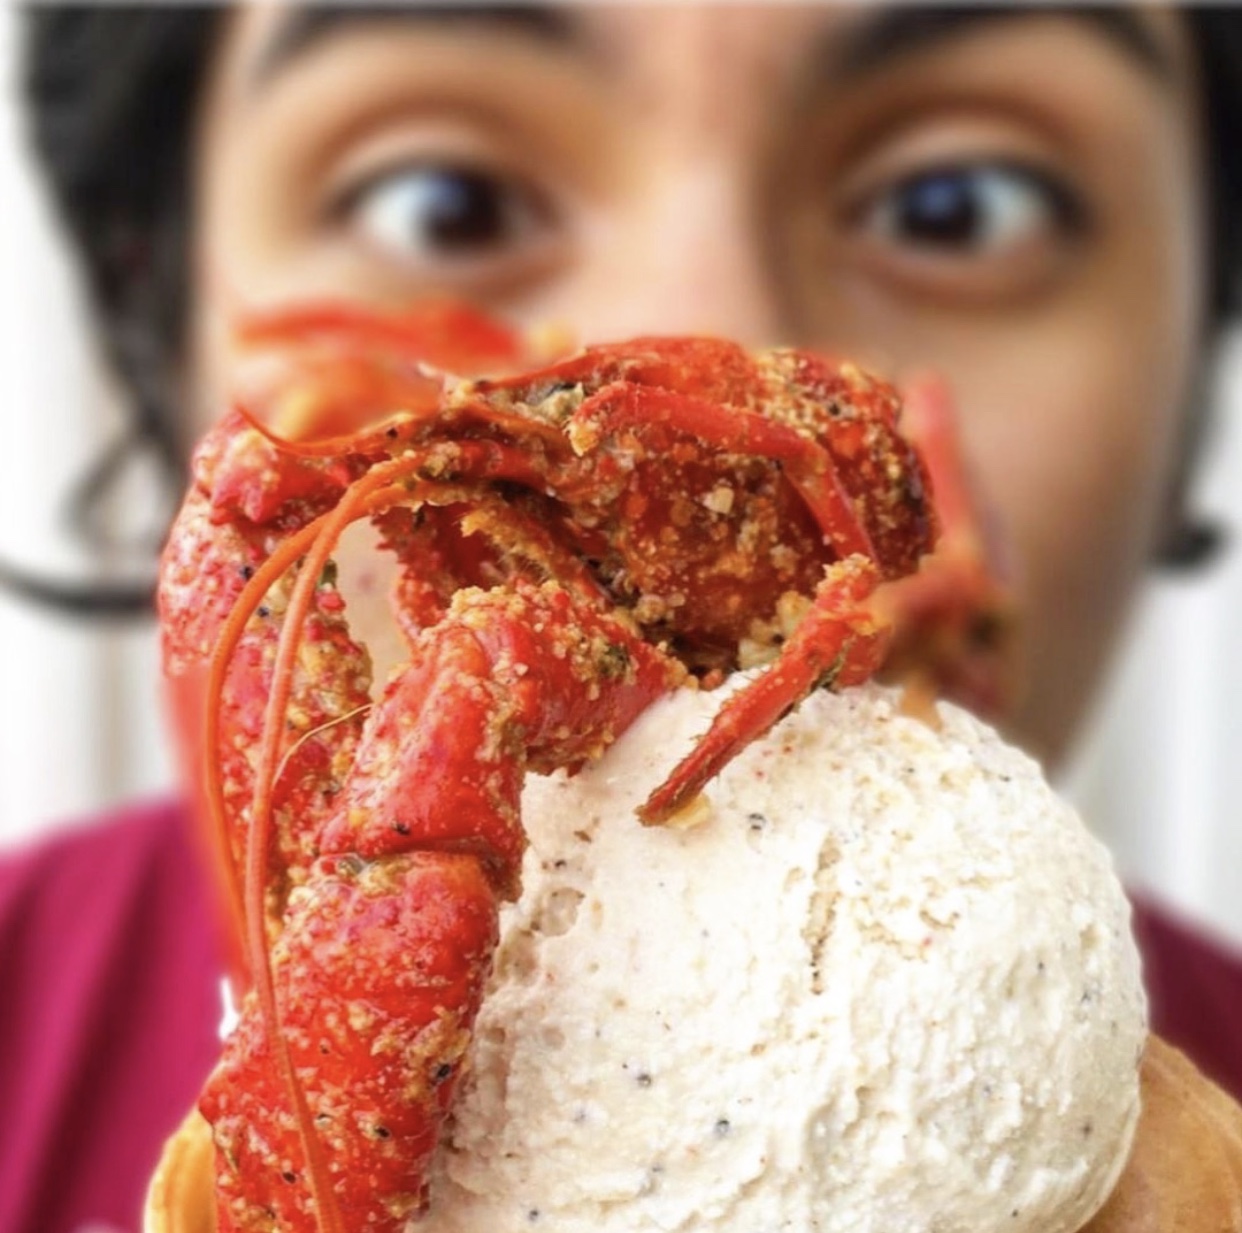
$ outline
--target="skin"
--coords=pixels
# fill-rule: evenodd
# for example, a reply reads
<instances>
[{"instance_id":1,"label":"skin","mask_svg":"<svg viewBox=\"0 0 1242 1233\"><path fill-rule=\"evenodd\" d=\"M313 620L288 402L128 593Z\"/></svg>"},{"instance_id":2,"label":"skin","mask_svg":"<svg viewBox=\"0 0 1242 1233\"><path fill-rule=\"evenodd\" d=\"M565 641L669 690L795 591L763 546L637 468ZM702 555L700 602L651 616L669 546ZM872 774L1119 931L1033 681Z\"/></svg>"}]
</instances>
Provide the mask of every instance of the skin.
<instances>
[{"instance_id":1,"label":"skin","mask_svg":"<svg viewBox=\"0 0 1242 1233\"><path fill-rule=\"evenodd\" d=\"M235 312L307 296L349 297L397 307L426 292L469 296L521 323L566 322L584 342L655 332L692 332L824 348L900 380L932 367L948 377L960 405L968 459L1011 542L1015 586L1026 615L1025 696L1006 724L1010 735L1053 764L1066 752L1130 607L1163 524L1200 347L1205 283L1201 152L1196 141L1194 66L1175 16L1145 11L1134 16L1162 61L1158 69L1089 21L1040 13L976 22L861 65L841 63L877 10L761 7L575 7L568 37L494 21L383 20L333 29L276 64L270 49L288 14L248 7L230 17L202 110L196 157L196 297L189 385L200 429L221 407L230 366L227 323ZM932 237L910 219L910 179L961 166L975 221ZM427 198L461 185L461 168L477 176L472 241L454 245L428 224Z\"/></svg>"}]
</instances>

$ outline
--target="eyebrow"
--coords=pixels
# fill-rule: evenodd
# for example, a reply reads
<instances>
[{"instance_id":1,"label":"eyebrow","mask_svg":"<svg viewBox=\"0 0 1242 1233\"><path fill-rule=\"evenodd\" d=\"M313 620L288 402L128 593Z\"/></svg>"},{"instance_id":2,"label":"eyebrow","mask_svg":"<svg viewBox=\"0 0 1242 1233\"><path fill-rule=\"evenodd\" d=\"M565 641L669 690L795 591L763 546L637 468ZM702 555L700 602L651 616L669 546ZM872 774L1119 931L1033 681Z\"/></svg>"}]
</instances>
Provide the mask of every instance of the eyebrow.
<instances>
[{"instance_id":1,"label":"eyebrow","mask_svg":"<svg viewBox=\"0 0 1242 1233\"><path fill-rule=\"evenodd\" d=\"M397 23L410 28L480 27L506 33L516 33L536 41L554 45L569 45L578 41L580 30L577 16L571 8L539 4L497 3L454 3L450 0L438 3L398 4L348 4L338 7L315 6L292 9L280 23L256 59L254 84L263 86L317 46L344 30L373 27L378 23Z\"/></svg>"},{"instance_id":2,"label":"eyebrow","mask_svg":"<svg viewBox=\"0 0 1242 1233\"><path fill-rule=\"evenodd\" d=\"M916 6L881 9L851 25L847 31L835 36L825 55L825 72L844 81L881 70L908 54L924 52L1000 21L1060 18L1089 26L1144 71L1163 81L1173 78L1174 68L1169 52L1148 24L1134 12L1117 6L1042 5L1020 8L1009 4L935 8Z\"/></svg>"}]
</instances>

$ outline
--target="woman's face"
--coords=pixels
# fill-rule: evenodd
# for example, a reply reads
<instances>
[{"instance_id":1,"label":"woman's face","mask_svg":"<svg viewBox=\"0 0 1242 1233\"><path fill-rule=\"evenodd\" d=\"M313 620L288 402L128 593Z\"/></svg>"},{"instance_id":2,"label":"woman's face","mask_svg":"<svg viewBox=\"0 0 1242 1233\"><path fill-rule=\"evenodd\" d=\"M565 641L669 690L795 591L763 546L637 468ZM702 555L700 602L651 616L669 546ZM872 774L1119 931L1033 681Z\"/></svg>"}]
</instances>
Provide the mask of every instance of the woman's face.
<instances>
[{"instance_id":1,"label":"woman's face","mask_svg":"<svg viewBox=\"0 0 1242 1233\"><path fill-rule=\"evenodd\" d=\"M1014 539L1018 589L1027 614L1027 692L1009 730L1037 753L1055 759L1070 739L1148 558L1164 514L1200 337L1203 291L1202 156L1195 142L1194 73L1176 17L1114 8L1103 16L795 7L491 7L473 11L452 4L385 13L243 9L231 16L209 88L197 153L196 314L193 377L201 428L221 405L229 364L226 323L236 311L300 297L351 297L394 307L431 292L471 297L522 323L566 322L584 342L658 332L694 332L831 349L898 379L934 367L952 382L980 486Z\"/></svg>"}]
</instances>

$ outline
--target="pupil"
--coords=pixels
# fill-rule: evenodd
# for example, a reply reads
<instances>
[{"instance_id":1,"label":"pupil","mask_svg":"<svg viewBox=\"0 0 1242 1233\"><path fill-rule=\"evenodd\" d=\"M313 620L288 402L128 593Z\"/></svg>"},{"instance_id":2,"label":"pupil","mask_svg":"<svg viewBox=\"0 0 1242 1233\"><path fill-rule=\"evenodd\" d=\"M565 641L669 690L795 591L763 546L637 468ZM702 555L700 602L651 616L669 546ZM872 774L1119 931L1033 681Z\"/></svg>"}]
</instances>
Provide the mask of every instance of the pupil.
<instances>
[{"instance_id":1,"label":"pupil","mask_svg":"<svg viewBox=\"0 0 1242 1233\"><path fill-rule=\"evenodd\" d=\"M903 196L897 221L900 232L909 238L931 244L962 244L977 236L981 220L979 206L971 179L959 173L947 173L921 178L910 185Z\"/></svg>"},{"instance_id":2,"label":"pupil","mask_svg":"<svg viewBox=\"0 0 1242 1233\"><path fill-rule=\"evenodd\" d=\"M444 246L467 246L493 241L503 232L504 220L501 203L489 180L481 175L465 171L425 176L416 213L421 215L418 221L426 239Z\"/></svg>"}]
</instances>

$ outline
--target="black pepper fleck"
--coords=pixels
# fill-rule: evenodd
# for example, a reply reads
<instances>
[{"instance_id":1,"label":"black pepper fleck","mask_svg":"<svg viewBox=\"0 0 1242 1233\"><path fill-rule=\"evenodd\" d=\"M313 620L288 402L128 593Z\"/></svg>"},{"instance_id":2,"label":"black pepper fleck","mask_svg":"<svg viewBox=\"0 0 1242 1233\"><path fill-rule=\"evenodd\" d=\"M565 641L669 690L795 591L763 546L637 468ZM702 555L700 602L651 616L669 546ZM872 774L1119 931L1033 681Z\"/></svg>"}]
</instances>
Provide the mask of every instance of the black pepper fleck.
<instances>
[{"instance_id":1,"label":"black pepper fleck","mask_svg":"<svg viewBox=\"0 0 1242 1233\"><path fill-rule=\"evenodd\" d=\"M444 1082L452 1075L453 1071L452 1065L447 1063L442 1063L437 1069L433 1077L433 1081L437 1084Z\"/></svg>"},{"instance_id":2,"label":"black pepper fleck","mask_svg":"<svg viewBox=\"0 0 1242 1233\"><path fill-rule=\"evenodd\" d=\"M646 1088L651 1087L653 1081L651 1075L646 1072L641 1072L637 1075L635 1080L639 1087Z\"/></svg>"},{"instance_id":3,"label":"black pepper fleck","mask_svg":"<svg viewBox=\"0 0 1242 1233\"><path fill-rule=\"evenodd\" d=\"M714 1133L716 1137L721 1138L728 1136L731 1131L731 1124L727 1118L719 1118L714 1125Z\"/></svg>"}]
</instances>

